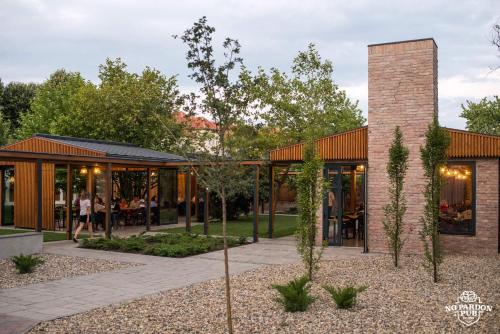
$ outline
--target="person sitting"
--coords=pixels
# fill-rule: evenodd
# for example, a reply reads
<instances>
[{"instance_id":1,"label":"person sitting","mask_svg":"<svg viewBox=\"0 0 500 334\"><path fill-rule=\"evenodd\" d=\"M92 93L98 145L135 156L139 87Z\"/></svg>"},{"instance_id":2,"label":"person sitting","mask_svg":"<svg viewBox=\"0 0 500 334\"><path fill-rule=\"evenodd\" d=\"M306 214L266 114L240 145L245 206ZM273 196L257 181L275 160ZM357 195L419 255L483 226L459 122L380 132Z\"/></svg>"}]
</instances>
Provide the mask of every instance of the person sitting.
<instances>
[{"instance_id":1,"label":"person sitting","mask_svg":"<svg viewBox=\"0 0 500 334\"><path fill-rule=\"evenodd\" d=\"M104 203L104 201L97 194L94 201L95 225L96 232L98 229L98 225L101 224L104 232L105 228L105 221L106 209Z\"/></svg>"},{"instance_id":2,"label":"person sitting","mask_svg":"<svg viewBox=\"0 0 500 334\"><path fill-rule=\"evenodd\" d=\"M442 201L441 199L440 206L440 212L442 213L446 213L448 212L448 208L449 206L447 200L443 199Z\"/></svg>"},{"instance_id":3,"label":"person sitting","mask_svg":"<svg viewBox=\"0 0 500 334\"><path fill-rule=\"evenodd\" d=\"M129 208L132 209L136 209L140 208L140 201L138 196L134 196L132 201L130 203Z\"/></svg>"},{"instance_id":4,"label":"person sitting","mask_svg":"<svg viewBox=\"0 0 500 334\"><path fill-rule=\"evenodd\" d=\"M157 201L156 195L151 198L150 208L151 207L152 218L152 222L155 224L159 225L159 213Z\"/></svg>"},{"instance_id":5,"label":"person sitting","mask_svg":"<svg viewBox=\"0 0 500 334\"><path fill-rule=\"evenodd\" d=\"M125 198L122 197L119 203L119 208L121 209L125 209L129 207L127 202Z\"/></svg>"}]
</instances>

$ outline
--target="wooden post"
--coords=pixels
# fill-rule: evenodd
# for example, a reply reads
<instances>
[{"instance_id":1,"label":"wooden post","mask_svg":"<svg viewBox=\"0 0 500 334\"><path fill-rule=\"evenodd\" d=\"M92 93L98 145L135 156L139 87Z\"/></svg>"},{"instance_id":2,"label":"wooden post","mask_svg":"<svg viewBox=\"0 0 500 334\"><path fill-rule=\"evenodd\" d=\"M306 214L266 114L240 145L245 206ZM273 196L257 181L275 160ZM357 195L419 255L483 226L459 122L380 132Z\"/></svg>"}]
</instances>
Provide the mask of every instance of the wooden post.
<instances>
[{"instance_id":1,"label":"wooden post","mask_svg":"<svg viewBox=\"0 0 500 334\"><path fill-rule=\"evenodd\" d=\"M258 242L259 236L259 188L260 166L256 164L255 168L254 191L253 213L253 240L254 242Z\"/></svg>"},{"instance_id":2,"label":"wooden post","mask_svg":"<svg viewBox=\"0 0 500 334\"><path fill-rule=\"evenodd\" d=\"M350 173L351 178L351 182L350 201L350 206L349 208L351 212L354 212L356 208L357 193L356 184L356 170L354 169L355 170L351 170L351 175Z\"/></svg>"},{"instance_id":3,"label":"wooden post","mask_svg":"<svg viewBox=\"0 0 500 334\"><path fill-rule=\"evenodd\" d=\"M5 181L4 178L4 171L1 167L0 169L0 226L4 225L5 224L4 217L4 191L5 193L4 186Z\"/></svg>"},{"instance_id":4,"label":"wooden post","mask_svg":"<svg viewBox=\"0 0 500 334\"><path fill-rule=\"evenodd\" d=\"M185 216L186 224L186 231L190 233L191 231L191 176L190 172L191 170L190 168L186 171L185 184L185 194L186 214L186 218Z\"/></svg>"},{"instance_id":5,"label":"wooden post","mask_svg":"<svg viewBox=\"0 0 500 334\"><path fill-rule=\"evenodd\" d=\"M111 217L112 212L111 208L112 194L112 164L108 162L105 175L105 202L106 218L105 225L105 237L110 240L112 234Z\"/></svg>"},{"instance_id":6,"label":"wooden post","mask_svg":"<svg viewBox=\"0 0 500 334\"><path fill-rule=\"evenodd\" d=\"M195 202L194 200L195 206L195 217L196 221L198 221L199 211L199 198L198 193L199 189L198 188L198 184L196 175L193 176L194 186L194 192Z\"/></svg>"},{"instance_id":7,"label":"wooden post","mask_svg":"<svg viewBox=\"0 0 500 334\"><path fill-rule=\"evenodd\" d=\"M209 203L210 197L209 190L207 187L205 191L204 211L204 234L207 235L208 235L209 229Z\"/></svg>"},{"instance_id":8,"label":"wooden post","mask_svg":"<svg viewBox=\"0 0 500 334\"><path fill-rule=\"evenodd\" d=\"M273 199L275 195L274 178L274 166L270 164L269 169L269 181L270 179L269 186L269 212L268 233L268 237L273 239L274 235L274 210Z\"/></svg>"},{"instance_id":9,"label":"wooden post","mask_svg":"<svg viewBox=\"0 0 500 334\"><path fill-rule=\"evenodd\" d=\"M94 210L94 201L95 203L94 194L94 188L95 190L94 183L94 176L93 169L95 169L91 166L89 166L87 174L88 176L87 185L88 191L90 195L91 206L90 221L91 225L92 223L92 229L94 226L95 219ZM98 230L94 231L92 232L98 232L96 231Z\"/></svg>"},{"instance_id":10,"label":"wooden post","mask_svg":"<svg viewBox=\"0 0 500 334\"><path fill-rule=\"evenodd\" d=\"M66 240L72 240L73 222L72 202L73 194L73 171L71 165L68 164L66 170L67 168L67 175L66 180L67 184L66 191Z\"/></svg>"},{"instance_id":11,"label":"wooden post","mask_svg":"<svg viewBox=\"0 0 500 334\"><path fill-rule=\"evenodd\" d=\"M147 168L146 188L146 231L150 231L151 215L151 198L150 194L151 174L151 169Z\"/></svg>"},{"instance_id":12,"label":"wooden post","mask_svg":"<svg viewBox=\"0 0 500 334\"><path fill-rule=\"evenodd\" d=\"M42 205L43 207L42 198L43 200L42 193L43 188L42 185L42 161L41 159L37 159L36 164L36 169L37 191L37 217L36 232L42 232Z\"/></svg>"}]
</instances>

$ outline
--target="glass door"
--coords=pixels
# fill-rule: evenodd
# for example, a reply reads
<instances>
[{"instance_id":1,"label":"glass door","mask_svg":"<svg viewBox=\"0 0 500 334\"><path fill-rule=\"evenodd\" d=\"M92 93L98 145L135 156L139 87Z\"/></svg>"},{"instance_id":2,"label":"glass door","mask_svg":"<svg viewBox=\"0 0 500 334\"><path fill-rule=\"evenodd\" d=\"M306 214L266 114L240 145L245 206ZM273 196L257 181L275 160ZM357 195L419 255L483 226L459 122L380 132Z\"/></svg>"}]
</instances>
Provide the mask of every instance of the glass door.
<instances>
[{"instance_id":1,"label":"glass door","mask_svg":"<svg viewBox=\"0 0 500 334\"><path fill-rule=\"evenodd\" d=\"M2 187L0 187L2 190L2 203L0 203L2 206L1 214L2 214L1 220L3 225L14 225L14 193L15 181L14 174L15 169L12 167L9 167L2 169Z\"/></svg>"}]
</instances>

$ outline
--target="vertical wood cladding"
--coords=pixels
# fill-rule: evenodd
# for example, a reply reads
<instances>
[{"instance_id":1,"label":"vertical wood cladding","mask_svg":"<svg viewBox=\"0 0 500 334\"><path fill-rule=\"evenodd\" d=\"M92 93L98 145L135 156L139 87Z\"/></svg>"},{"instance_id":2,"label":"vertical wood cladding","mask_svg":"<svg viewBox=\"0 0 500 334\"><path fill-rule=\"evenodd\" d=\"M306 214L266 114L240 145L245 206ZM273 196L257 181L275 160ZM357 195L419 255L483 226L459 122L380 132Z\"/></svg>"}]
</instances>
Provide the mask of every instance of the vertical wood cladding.
<instances>
[{"instance_id":1,"label":"vertical wood cladding","mask_svg":"<svg viewBox=\"0 0 500 334\"><path fill-rule=\"evenodd\" d=\"M16 227L32 228L36 228L37 210L37 191L36 168L36 163L16 162L15 165L14 215L14 222ZM55 192L55 171L54 164L44 164L42 166L42 228L48 230L54 230L54 214Z\"/></svg>"}]
</instances>

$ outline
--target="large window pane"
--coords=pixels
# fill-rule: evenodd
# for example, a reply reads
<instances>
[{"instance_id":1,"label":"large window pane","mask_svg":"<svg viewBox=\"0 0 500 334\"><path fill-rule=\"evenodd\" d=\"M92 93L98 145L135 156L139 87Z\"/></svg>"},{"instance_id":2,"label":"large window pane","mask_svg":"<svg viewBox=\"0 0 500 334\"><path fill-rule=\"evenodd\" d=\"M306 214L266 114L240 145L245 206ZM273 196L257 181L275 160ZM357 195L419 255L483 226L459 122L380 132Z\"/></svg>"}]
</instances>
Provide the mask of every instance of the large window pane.
<instances>
[{"instance_id":1,"label":"large window pane","mask_svg":"<svg viewBox=\"0 0 500 334\"><path fill-rule=\"evenodd\" d=\"M440 213L440 232L444 234L474 234L474 201L475 203L473 186L474 174L473 164L463 163L450 163L440 170L443 180L439 209Z\"/></svg>"},{"instance_id":2,"label":"large window pane","mask_svg":"<svg viewBox=\"0 0 500 334\"><path fill-rule=\"evenodd\" d=\"M160 169L158 174L159 186L159 203L158 201L160 224L173 224L177 223L177 197L178 193L177 184L177 171L172 169Z\"/></svg>"}]
</instances>

